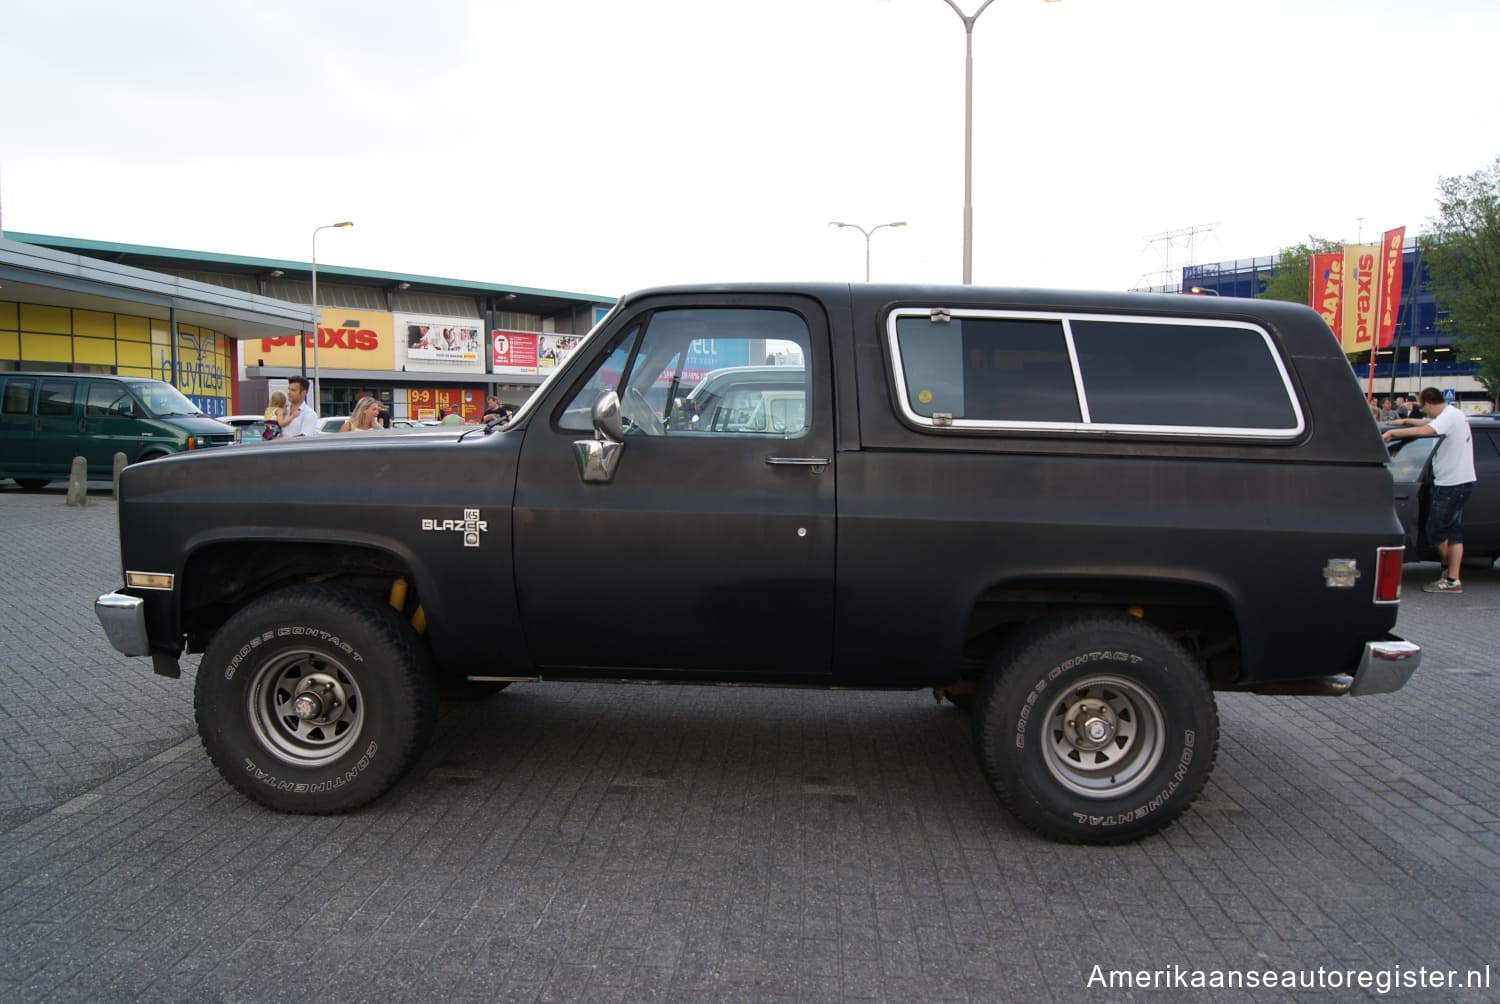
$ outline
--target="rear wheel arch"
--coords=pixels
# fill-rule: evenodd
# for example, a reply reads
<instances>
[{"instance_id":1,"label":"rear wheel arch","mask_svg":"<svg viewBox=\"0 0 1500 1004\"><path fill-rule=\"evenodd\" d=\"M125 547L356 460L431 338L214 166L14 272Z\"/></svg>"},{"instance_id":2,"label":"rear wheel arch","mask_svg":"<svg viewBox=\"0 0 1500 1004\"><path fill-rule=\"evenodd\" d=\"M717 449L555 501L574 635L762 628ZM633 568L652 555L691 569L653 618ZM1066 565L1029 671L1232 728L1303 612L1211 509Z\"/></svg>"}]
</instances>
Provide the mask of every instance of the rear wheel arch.
<instances>
[{"instance_id":1,"label":"rear wheel arch","mask_svg":"<svg viewBox=\"0 0 1500 1004\"><path fill-rule=\"evenodd\" d=\"M1232 685L1240 673L1242 644L1239 615L1232 597L1212 584L1139 577L1095 577L1014 579L993 584L973 599L964 625L960 679L976 684L985 675L997 651L1030 626L1050 619L1111 612L1132 617L1152 625L1176 639L1198 661L1210 683L1218 689Z\"/></svg>"}]
</instances>

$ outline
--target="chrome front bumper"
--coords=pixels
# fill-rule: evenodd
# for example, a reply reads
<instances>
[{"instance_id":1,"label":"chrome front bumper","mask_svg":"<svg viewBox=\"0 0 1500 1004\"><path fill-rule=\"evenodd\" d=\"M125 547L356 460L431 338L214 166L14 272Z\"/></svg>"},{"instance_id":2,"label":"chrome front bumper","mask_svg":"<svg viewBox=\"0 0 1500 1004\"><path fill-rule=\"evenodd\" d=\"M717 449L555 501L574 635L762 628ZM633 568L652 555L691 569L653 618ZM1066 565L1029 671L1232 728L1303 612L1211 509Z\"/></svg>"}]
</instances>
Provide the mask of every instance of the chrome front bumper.
<instances>
[{"instance_id":1,"label":"chrome front bumper","mask_svg":"<svg viewBox=\"0 0 1500 1004\"><path fill-rule=\"evenodd\" d=\"M95 603L95 611L110 644L117 651L127 656L146 656L151 654L145 623L144 599L117 592L111 592L99 596Z\"/></svg>"},{"instance_id":2,"label":"chrome front bumper","mask_svg":"<svg viewBox=\"0 0 1500 1004\"><path fill-rule=\"evenodd\" d=\"M1347 692L1349 696L1363 696L1393 692L1402 688L1421 663L1421 648L1416 644L1392 637L1382 641L1366 643L1363 657Z\"/></svg>"}]
</instances>

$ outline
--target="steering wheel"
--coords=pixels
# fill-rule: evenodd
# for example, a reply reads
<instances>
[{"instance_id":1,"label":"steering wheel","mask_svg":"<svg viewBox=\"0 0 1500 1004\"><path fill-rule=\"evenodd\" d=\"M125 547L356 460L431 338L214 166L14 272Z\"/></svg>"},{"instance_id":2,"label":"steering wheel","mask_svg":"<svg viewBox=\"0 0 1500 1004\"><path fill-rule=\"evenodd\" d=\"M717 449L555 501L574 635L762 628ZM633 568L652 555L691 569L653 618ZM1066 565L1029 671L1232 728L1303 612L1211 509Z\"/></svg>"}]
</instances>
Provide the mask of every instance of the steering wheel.
<instances>
[{"instance_id":1,"label":"steering wheel","mask_svg":"<svg viewBox=\"0 0 1500 1004\"><path fill-rule=\"evenodd\" d=\"M627 390L621 405L621 415L649 436L663 436L665 432L665 422L654 410L639 388L632 387Z\"/></svg>"}]
</instances>

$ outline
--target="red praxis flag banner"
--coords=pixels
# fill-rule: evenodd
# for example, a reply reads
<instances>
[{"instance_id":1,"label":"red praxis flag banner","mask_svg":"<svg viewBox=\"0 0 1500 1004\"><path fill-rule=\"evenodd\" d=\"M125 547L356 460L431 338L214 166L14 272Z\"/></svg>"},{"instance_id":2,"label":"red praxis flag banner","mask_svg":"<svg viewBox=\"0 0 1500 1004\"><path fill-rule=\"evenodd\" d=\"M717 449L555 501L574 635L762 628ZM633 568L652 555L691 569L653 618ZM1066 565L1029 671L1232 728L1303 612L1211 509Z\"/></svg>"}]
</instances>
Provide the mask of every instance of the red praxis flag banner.
<instances>
[{"instance_id":1,"label":"red praxis flag banner","mask_svg":"<svg viewBox=\"0 0 1500 1004\"><path fill-rule=\"evenodd\" d=\"M1399 304L1402 287L1402 268L1404 237L1404 225L1384 233L1382 239L1383 250L1379 305L1378 347L1388 347L1392 343L1399 310Z\"/></svg>"},{"instance_id":2,"label":"red praxis flag banner","mask_svg":"<svg viewBox=\"0 0 1500 1004\"><path fill-rule=\"evenodd\" d=\"M1312 255L1310 261L1309 305L1320 313L1336 337L1342 341L1342 291L1343 257L1341 252Z\"/></svg>"}]
</instances>

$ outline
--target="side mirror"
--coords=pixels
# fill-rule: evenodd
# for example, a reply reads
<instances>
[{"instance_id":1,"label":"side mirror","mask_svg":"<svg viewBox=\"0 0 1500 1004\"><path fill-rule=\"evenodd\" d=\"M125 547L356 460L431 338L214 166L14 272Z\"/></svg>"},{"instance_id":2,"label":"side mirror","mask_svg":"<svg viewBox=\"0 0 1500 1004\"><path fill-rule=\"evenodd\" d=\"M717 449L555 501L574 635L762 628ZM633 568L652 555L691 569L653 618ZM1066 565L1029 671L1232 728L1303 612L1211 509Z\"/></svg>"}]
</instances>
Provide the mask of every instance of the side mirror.
<instances>
[{"instance_id":1,"label":"side mirror","mask_svg":"<svg viewBox=\"0 0 1500 1004\"><path fill-rule=\"evenodd\" d=\"M624 436L619 396L613 391L603 391L595 401L591 409L591 418L596 440L622 443Z\"/></svg>"},{"instance_id":2,"label":"side mirror","mask_svg":"<svg viewBox=\"0 0 1500 1004\"><path fill-rule=\"evenodd\" d=\"M590 412L595 438L590 440L578 440L573 443L576 462L581 480L585 482L611 482L623 447L623 428L619 397L614 391L605 391L595 400Z\"/></svg>"}]
</instances>

